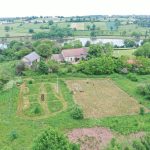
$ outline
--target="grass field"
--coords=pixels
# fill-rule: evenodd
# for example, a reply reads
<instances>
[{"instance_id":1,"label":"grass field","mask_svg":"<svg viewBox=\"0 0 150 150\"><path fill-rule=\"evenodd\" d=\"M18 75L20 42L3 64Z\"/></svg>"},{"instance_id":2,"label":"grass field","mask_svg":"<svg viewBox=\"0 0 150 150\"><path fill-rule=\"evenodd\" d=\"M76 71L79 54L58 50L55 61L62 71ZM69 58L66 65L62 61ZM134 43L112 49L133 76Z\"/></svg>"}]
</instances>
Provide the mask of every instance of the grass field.
<instances>
[{"instance_id":1,"label":"grass field","mask_svg":"<svg viewBox=\"0 0 150 150\"><path fill-rule=\"evenodd\" d=\"M27 83L32 79L28 80L23 83L20 87L20 91L19 95L17 113L18 115L28 119L38 119L50 117L51 115L55 115L52 113L57 113L63 111L66 107L62 97L61 98L61 93L57 93L53 86L55 86L50 82L39 82L31 84ZM33 80L32 82L34 82Z\"/></svg>"},{"instance_id":2,"label":"grass field","mask_svg":"<svg viewBox=\"0 0 150 150\"><path fill-rule=\"evenodd\" d=\"M130 36L131 36L132 32L139 32L144 36L146 31L150 29L149 28L143 27L138 26L134 24L124 25L120 25L118 29L116 31L115 27L114 30L111 31L109 26L110 26L108 22L104 21L100 21L102 22L94 22L93 23L89 22L74 22L76 23L68 22L55 22L54 25L57 25L62 28L70 27L71 28L76 28L77 30L78 31L74 31L74 35L77 36L90 36L91 31L88 31L87 29L87 25L88 25L92 26L93 24L94 23L96 26L98 36L104 36L102 35L109 36L120 36L122 37L121 33L125 31L126 31L126 35L123 36L126 37L126 38ZM29 29L34 29L34 32L47 32L50 30L48 29L42 29L40 28L44 26L48 27L48 23L40 23L36 24L32 23L28 23L14 22L16 23L8 24L0 24L0 37L5 37L22 36L29 36L33 35L29 33ZM5 26L9 26L10 28L10 29L7 33L5 30Z\"/></svg>"},{"instance_id":3,"label":"grass field","mask_svg":"<svg viewBox=\"0 0 150 150\"><path fill-rule=\"evenodd\" d=\"M118 57L125 56L134 57L134 55L133 55L136 50L137 49L126 49L128 50L120 49L115 49L113 52L113 56Z\"/></svg>"},{"instance_id":4,"label":"grass field","mask_svg":"<svg viewBox=\"0 0 150 150\"><path fill-rule=\"evenodd\" d=\"M38 136L43 130L51 126L65 133L66 133L73 129L80 128L86 128L99 126L101 127L105 127L109 128L112 132L123 135L141 131L146 132L150 132L150 122L149 124L150 116L149 112L143 116L138 114L134 115L126 115L113 117L113 116L101 118L96 119L92 118L80 120L74 120L70 115L70 109L74 106L74 102L72 93L68 88L65 82L69 79L68 77L64 77L66 78L59 79L59 90L63 99L67 103L67 108L60 112L59 112L60 105L56 104L59 108L55 108L55 110L50 111L55 115L49 115L48 117L39 119L39 117L43 116L42 112L37 117L38 119L32 118L26 118L26 116L31 116L30 112L24 116L20 116L17 114L18 102L18 98L20 91L20 87L16 86L6 91L0 93L0 134L1 132L0 141L0 149L27 150L31 150L31 148L34 138ZM129 96L129 100L132 97L147 108L150 108L150 101L145 99L143 96L137 94L136 89L138 84L150 82L150 76L138 76L138 82L134 82L129 80L126 76L118 75L115 74L110 76L105 76L110 78L116 83L119 88L125 91ZM33 81L34 80L33 84L27 84L27 87L31 90L31 94L26 93L26 95L33 97L32 101L35 101L35 105L31 105L31 107L35 107L36 104L40 107L37 99L34 99L34 94L39 94L39 86L36 85L44 83L46 89L50 99L54 104L58 100L59 102L58 94L54 92L57 79L56 77L50 75L46 75L40 76L32 76ZM82 78L78 77L74 78L74 80L85 80L89 78L89 80L104 80L104 77L104 76L93 76L92 78L87 77ZM13 142L10 138L12 132L16 131L17 137ZM28 77L24 79L28 81ZM55 111L59 113L55 113Z\"/></svg>"},{"instance_id":5,"label":"grass field","mask_svg":"<svg viewBox=\"0 0 150 150\"><path fill-rule=\"evenodd\" d=\"M103 117L114 116L127 115L134 114L138 113L141 106L142 105L139 105L137 101L131 97L119 88L117 87L113 81L108 79L103 79L105 80L71 80L67 81L67 83L71 90L73 91L74 95L75 102L83 107L85 118L99 118Z\"/></svg>"}]
</instances>

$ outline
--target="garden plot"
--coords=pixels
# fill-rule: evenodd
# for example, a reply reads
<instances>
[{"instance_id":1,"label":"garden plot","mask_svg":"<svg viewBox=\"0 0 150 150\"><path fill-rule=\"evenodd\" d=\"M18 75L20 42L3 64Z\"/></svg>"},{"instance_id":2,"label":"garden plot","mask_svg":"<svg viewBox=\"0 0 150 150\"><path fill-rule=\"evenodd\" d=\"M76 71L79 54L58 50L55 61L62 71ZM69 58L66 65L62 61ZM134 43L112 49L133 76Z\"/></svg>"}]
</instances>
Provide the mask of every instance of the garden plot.
<instances>
[{"instance_id":1,"label":"garden plot","mask_svg":"<svg viewBox=\"0 0 150 150\"><path fill-rule=\"evenodd\" d=\"M30 84L25 82L21 85L20 89L18 105L17 114L28 118L37 118L35 119L41 118L45 118L60 112L67 108L66 107L66 106L63 98L61 93L59 92L58 94L55 90L54 85L55 85L54 83L44 82L37 83L33 84Z\"/></svg>"},{"instance_id":2,"label":"garden plot","mask_svg":"<svg viewBox=\"0 0 150 150\"><path fill-rule=\"evenodd\" d=\"M72 23L71 26L72 29L81 30L85 30L85 24L83 23Z\"/></svg>"},{"instance_id":3,"label":"garden plot","mask_svg":"<svg viewBox=\"0 0 150 150\"><path fill-rule=\"evenodd\" d=\"M114 116L127 115L139 113L140 108L141 106L135 99L131 97L126 93L118 87L115 84L112 80L108 79L89 79L87 80L68 80L66 81L68 86L72 92L76 103L82 106L84 113L84 117L87 118L96 118Z\"/></svg>"}]
</instances>

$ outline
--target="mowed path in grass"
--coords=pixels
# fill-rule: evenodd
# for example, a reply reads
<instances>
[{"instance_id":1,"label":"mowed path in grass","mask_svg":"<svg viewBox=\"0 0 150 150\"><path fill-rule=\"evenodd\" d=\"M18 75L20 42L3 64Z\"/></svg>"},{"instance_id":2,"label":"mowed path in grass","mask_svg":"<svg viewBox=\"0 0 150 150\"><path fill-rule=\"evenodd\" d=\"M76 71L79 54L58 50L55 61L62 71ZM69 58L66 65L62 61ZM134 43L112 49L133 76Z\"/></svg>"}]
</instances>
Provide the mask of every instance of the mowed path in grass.
<instances>
[{"instance_id":1,"label":"mowed path in grass","mask_svg":"<svg viewBox=\"0 0 150 150\"><path fill-rule=\"evenodd\" d=\"M55 84L43 82L38 83L29 85L25 81L20 87L19 99L18 100L17 115L18 115L26 119L29 119L34 120L47 118L61 112L66 110L67 108L67 103L63 97L60 89L58 94L55 89L54 90ZM37 105L42 109L41 114L29 114L29 113L31 110L31 106L34 107L32 106ZM41 100L41 95L44 95L44 100ZM27 112L28 110L28 115L26 112L25 114L25 110Z\"/></svg>"},{"instance_id":2,"label":"mowed path in grass","mask_svg":"<svg viewBox=\"0 0 150 150\"><path fill-rule=\"evenodd\" d=\"M87 79L88 80L67 80L66 82L70 89L74 94L74 98L75 102L83 107L84 114L85 118L96 118L114 116L127 115L139 113L140 107L142 107L135 99L131 97L117 86L111 79L95 79L91 80Z\"/></svg>"}]
</instances>

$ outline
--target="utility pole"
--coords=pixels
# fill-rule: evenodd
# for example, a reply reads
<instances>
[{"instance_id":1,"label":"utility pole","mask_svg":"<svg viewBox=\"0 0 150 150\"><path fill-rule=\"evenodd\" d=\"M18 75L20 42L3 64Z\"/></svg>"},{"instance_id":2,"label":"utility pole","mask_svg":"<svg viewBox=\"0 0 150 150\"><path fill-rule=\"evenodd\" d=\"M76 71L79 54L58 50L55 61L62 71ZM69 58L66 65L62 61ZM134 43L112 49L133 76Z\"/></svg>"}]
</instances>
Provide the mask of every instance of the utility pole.
<instances>
[{"instance_id":1,"label":"utility pole","mask_svg":"<svg viewBox=\"0 0 150 150\"><path fill-rule=\"evenodd\" d=\"M58 74L57 76L57 93L59 93L59 86L58 83L59 85L58 80Z\"/></svg>"}]
</instances>

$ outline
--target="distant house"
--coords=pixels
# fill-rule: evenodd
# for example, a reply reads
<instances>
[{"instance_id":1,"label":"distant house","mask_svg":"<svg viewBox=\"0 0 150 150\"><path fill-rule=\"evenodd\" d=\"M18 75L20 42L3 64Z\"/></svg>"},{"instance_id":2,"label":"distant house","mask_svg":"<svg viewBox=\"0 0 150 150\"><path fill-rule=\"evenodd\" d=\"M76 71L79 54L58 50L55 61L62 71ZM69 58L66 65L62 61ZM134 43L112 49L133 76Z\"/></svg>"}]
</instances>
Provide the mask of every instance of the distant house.
<instances>
[{"instance_id":1,"label":"distant house","mask_svg":"<svg viewBox=\"0 0 150 150\"><path fill-rule=\"evenodd\" d=\"M51 58L51 59L56 61L58 62L62 62L66 61L64 62L75 63L79 61L79 60L86 59L88 52L87 54L87 49L85 48L77 48L75 49L67 49L61 50L63 51L59 54L53 54Z\"/></svg>"},{"instance_id":2,"label":"distant house","mask_svg":"<svg viewBox=\"0 0 150 150\"><path fill-rule=\"evenodd\" d=\"M34 62L39 62L40 60L40 56L35 52L33 52L27 55L22 58L22 62L26 65L24 66L31 67L32 66Z\"/></svg>"},{"instance_id":3,"label":"distant house","mask_svg":"<svg viewBox=\"0 0 150 150\"><path fill-rule=\"evenodd\" d=\"M1 44L0 42L0 49L2 50L7 49L7 44Z\"/></svg>"}]
</instances>

